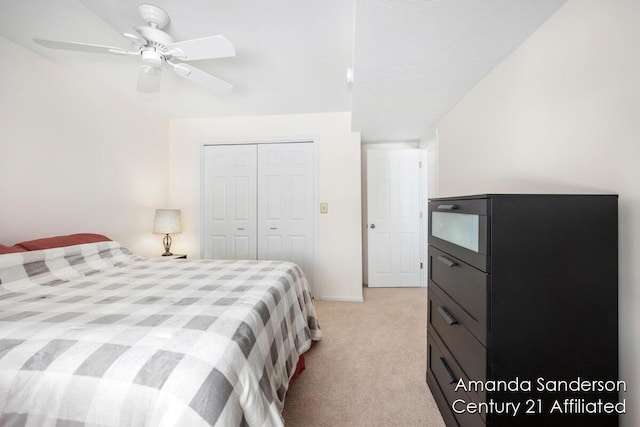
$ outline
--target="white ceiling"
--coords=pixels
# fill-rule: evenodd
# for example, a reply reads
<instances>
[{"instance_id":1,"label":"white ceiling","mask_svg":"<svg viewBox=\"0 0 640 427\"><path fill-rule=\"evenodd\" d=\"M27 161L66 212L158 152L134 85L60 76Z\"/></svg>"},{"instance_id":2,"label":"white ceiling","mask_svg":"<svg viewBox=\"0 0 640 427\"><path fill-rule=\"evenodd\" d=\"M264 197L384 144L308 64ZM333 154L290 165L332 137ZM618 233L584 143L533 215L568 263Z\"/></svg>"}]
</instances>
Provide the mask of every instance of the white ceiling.
<instances>
[{"instance_id":1,"label":"white ceiling","mask_svg":"<svg viewBox=\"0 0 640 427\"><path fill-rule=\"evenodd\" d=\"M474 85L546 20L567 0L358 0L148 0L168 12L172 22L164 29L178 41L221 34L233 42L237 57L191 62L196 66L233 84L235 88L231 94L223 95L210 92L165 70L160 95L142 96L135 92L139 58L71 52L47 49L32 42L33 37L98 44L128 48L128 42L121 34L143 23L137 11L138 2L125 0L0 0L0 35L55 62L85 75L171 118L308 113L352 111L353 131L360 131L365 142L418 140ZM354 83L350 88L346 83L346 67L354 67ZM0 67L10 65L11 58L1 58Z\"/></svg>"},{"instance_id":2,"label":"white ceiling","mask_svg":"<svg viewBox=\"0 0 640 427\"><path fill-rule=\"evenodd\" d=\"M352 120L353 129L361 131L364 141L398 141L418 139L428 131L479 81L518 46L558 9L567 0L356 0L356 15Z\"/></svg>"}]
</instances>

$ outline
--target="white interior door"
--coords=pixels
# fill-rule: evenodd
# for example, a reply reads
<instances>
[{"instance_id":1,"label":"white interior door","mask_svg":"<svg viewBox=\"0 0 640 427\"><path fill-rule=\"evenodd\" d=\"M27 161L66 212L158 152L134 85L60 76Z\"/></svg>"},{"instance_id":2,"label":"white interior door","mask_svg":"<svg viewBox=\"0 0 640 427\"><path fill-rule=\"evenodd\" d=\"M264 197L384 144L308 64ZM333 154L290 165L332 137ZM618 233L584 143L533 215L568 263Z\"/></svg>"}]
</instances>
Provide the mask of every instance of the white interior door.
<instances>
[{"instance_id":1,"label":"white interior door","mask_svg":"<svg viewBox=\"0 0 640 427\"><path fill-rule=\"evenodd\" d=\"M420 240L420 149L372 149L367 151L367 207L368 229L368 287L397 287L420 286L420 267L421 261Z\"/></svg>"},{"instance_id":2,"label":"white interior door","mask_svg":"<svg viewBox=\"0 0 640 427\"><path fill-rule=\"evenodd\" d=\"M284 260L294 262L301 267L313 287L314 261L313 247L314 207L313 180L313 143L284 143L282 144L262 144L258 146L258 259Z\"/></svg>"},{"instance_id":3,"label":"white interior door","mask_svg":"<svg viewBox=\"0 0 640 427\"><path fill-rule=\"evenodd\" d=\"M257 145L212 145L204 147L203 180L203 200L204 204L203 221L203 257L219 259L256 259L257 212Z\"/></svg>"}]
</instances>

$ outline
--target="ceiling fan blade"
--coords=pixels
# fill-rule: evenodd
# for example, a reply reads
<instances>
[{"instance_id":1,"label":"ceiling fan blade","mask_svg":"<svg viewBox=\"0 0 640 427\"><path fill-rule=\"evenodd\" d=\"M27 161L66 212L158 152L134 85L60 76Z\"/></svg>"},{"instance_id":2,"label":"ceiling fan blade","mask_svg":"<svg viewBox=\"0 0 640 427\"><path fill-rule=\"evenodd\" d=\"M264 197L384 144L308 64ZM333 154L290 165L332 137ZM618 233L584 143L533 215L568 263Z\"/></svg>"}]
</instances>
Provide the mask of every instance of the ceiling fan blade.
<instances>
[{"instance_id":1,"label":"ceiling fan blade","mask_svg":"<svg viewBox=\"0 0 640 427\"><path fill-rule=\"evenodd\" d=\"M229 93L234 89L233 85L214 76L196 68L188 64L178 63L174 63L167 61L173 67L176 74L201 85L207 88L220 93Z\"/></svg>"},{"instance_id":2,"label":"ceiling fan blade","mask_svg":"<svg viewBox=\"0 0 640 427\"><path fill-rule=\"evenodd\" d=\"M59 41L34 38L33 41L48 48L75 51L105 54L111 54L128 55L129 52L120 48L107 46L89 44L74 42Z\"/></svg>"},{"instance_id":3,"label":"ceiling fan blade","mask_svg":"<svg viewBox=\"0 0 640 427\"><path fill-rule=\"evenodd\" d=\"M161 68L153 67L149 65L141 65L139 68L137 84L137 91L143 93L155 93L159 92L160 88L161 80Z\"/></svg>"},{"instance_id":4,"label":"ceiling fan blade","mask_svg":"<svg viewBox=\"0 0 640 427\"><path fill-rule=\"evenodd\" d=\"M232 57L236 55L235 50L231 42L222 35L208 37L183 41L174 43L170 43L167 47L169 51L168 53L177 58L186 61L217 58Z\"/></svg>"},{"instance_id":5,"label":"ceiling fan blade","mask_svg":"<svg viewBox=\"0 0 640 427\"><path fill-rule=\"evenodd\" d=\"M140 48L147 45L148 44L148 40L143 37L135 28L132 28L131 31L123 34L125 38L127 38L132 44L138 48Z\"/></svg>"}]
</instances>

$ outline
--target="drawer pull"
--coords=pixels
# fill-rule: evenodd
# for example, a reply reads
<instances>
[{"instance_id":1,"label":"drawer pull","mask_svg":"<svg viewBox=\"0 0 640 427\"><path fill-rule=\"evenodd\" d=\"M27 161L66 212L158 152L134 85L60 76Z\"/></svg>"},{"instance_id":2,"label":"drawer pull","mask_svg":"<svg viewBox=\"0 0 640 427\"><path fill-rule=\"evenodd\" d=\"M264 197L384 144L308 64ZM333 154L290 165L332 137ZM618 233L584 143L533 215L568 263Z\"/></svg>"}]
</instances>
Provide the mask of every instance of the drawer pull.
<instances>
[{"instance_id":1,"label":"drawer pull","mask_svg":"<svg viewBox=\"0 0 640 427\"><path fill-rule=\"evenodd\" d=\"M455 376L449 367L446 361L443 357L439 358L440 363L446 374L448 378L450 384L457 382L457 380Z\"/></svg>"},{"instance_id":2,"label":"drawer pull","mask_svg":"<svg viewBox=\"0 0 640 427\"><path fill-rule=\"evenodd\" d=\"M440 210L454 210L459 208L459 206L455 204L447 204L443 205L438 205L437 209Z\"/></svg>"},{"instance_id":3,"label":"drawer pull","mask_svg":"<svg viewBox=\"0 0 640 427\"><path fill-rule=\"evenodd\" d=\"M438 256L437 259L439 261L447 266L447 267L451 268L459 264L443 256Z\"/></svg>"},{"instance_id":4,"label":"drawer pull","mask_svg":"<svg viewBox=\"0 0 640 427\"><path fill-rule=\"evenodd\" d=\"M441 316L450 326L453 325L458 324L457 320L451 315L445 307L441 306L439 306L437 310L438 312Z\"/></svg>"}]
</instances>

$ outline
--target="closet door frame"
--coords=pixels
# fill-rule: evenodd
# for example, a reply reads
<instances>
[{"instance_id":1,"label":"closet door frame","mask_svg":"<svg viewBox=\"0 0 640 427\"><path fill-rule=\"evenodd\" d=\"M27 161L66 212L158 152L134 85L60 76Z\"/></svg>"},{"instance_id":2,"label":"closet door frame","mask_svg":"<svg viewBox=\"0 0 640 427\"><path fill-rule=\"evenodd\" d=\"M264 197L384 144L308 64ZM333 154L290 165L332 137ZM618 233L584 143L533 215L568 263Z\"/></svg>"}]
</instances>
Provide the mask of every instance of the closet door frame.
<instances>
[{"instance_id":1,"label":"closet door frame","mask_svg":"<svg viewBox=\"0 0 640 427\"><path fill-rule=\"evenodd\" d=\"M204 211L205 207L204 198L204 151L206 146L215 145L251 145L272 144L295 143L313 143L313 203L314 207L313 214L313 256L314 262L313 275L310 279L312 296L321 295L321 283L317 280L319 267L318 269L319 226L319 198L318 194L319 182L319 148L315 137L309 138L301 137L299 138L282 138L228 139L213 139L201 141L199 149L199 165L200 173L198 176L199 181L197 184L200 189L199 193L198 228L197 234L200 241L200 251L199 258L202 258L204 254L204 240L202 235L204 228Z\"/></svg>"}]
</instances>

